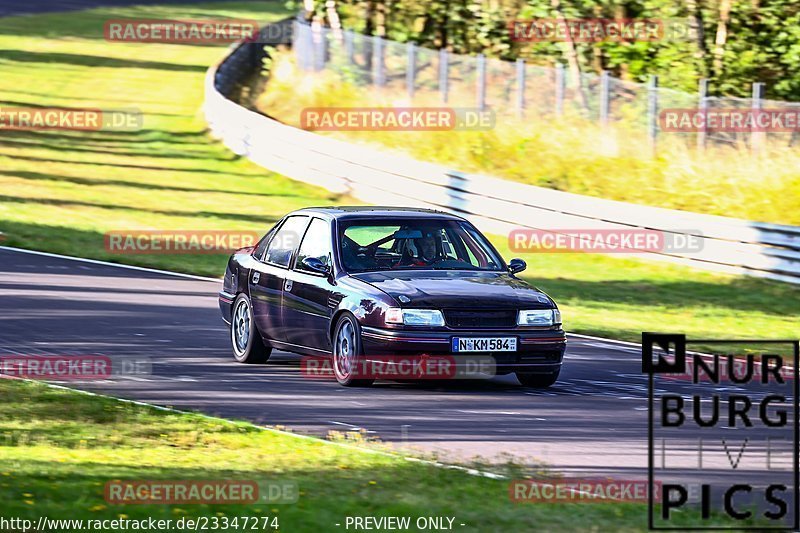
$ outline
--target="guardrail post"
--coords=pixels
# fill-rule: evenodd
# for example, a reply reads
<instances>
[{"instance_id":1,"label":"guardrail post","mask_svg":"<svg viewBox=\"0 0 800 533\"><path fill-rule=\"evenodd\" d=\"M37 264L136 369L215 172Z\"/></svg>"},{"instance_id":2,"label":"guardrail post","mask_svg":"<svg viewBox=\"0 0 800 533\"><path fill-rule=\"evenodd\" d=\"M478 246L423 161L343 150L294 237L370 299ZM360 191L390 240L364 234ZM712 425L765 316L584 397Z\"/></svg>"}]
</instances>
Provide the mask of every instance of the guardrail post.
<instances>
[{"instance_id":1,"label":"guardrail post","mask_svg":"<svg viewBox=\"0 0 800 533\"><path fill-rule=\"evenodd\" d=\"M557 62L555 70L555 114L559 117L563 115L563 109L565 90L565 73L563 64Z\"/></svg>"},{"instance_id":2,"label":"guardrail post","mask_svg":"<svg viewBox=\"0 0 800 533\"><path fill-rule=\"evenodd\" d=\"M314 70L319 71L323 70L325 66L326 60L327 29L323 27L319 27L319 29L315 31L314 50Z\"/></svg>"},{"instance_id":3,"label":"guardrail post","mask_svg":"<svg viewBox=\"0 0 800 533\"><path fill-rule=\"evenodd\" d=\"M439 89L443 103L448 103L449 81L449 53L445 48L439 50Z\"/></svg>"},{"instance_id":4,"label":"guardrail post","mask_svg":"<svg viewBox=\"0 0 800 533\"><path fill-rule=\"evenodd\" d=\"M526 72L524 59L518 58L516 61L516 70L517 92L517 100L516 105L518 117L523 118L525 111L525 98L526 80L525 76Z\"/></svg>"},{"instance_id":5,"label":"guardrail post","mask_svg":"<svg viewBox=\"0 0 800 533\"><path fill-rule=\"evenodd\" d=\"M759 112L763 106L763 100L765 84L760 82L755 82L752 86L752 119L750 148L752 153L758 154L762 151L765 133L758 131L757 119Z\"/></svg>"},{"instance_id":6,"label":"guardrail post","mask_svg":"<svg viewBox=\"0 0 800 533\"><path fill-rule=\"evenodd\" d=\"M698 108L703 118L703 127L698 131L697 140L697 150L702 151L706 149L707 135L706 113L708 106L708 90L709 80L705 78L702 78L699 83L698 102Z\"/></svg>"},{"instance_id":7,"label":"guardrail post","mask_svg":"<svg viewBox=\"0 0 800 533\"><path fill-rule=\"evenodd\" d=\"M301 32L300 27L298 21L294 20L292 24L293 37L292 38L292 52L298 65L299 65L302 70L302 63L300 51L301 49L300 40Z\"/></svg>"},{"instance_id":8,"label":"guardrail post","mask_svg":"<svg viewBox=\"0 0 800 533\"><path fill-rule=\"evenodd\" d=\"M609 121L610 101L610 77L608 71L604 70L601 74L600 81L600 95L599 118L601 126L607 127Z\"/></svg>"},{"instance_id":9,"label":"guardrail post","mask_svg":"<svg viewBox=\"0 0 800 533\"><path fill-rule=\"evenodd\" d=\"M332 44L331 43L331 39L336 37L332 29L326 27L323 31L323 35L322 46L323 49L322 64L323 69L330 64L332 58L331 55Z\"/></svg>"},{"instance_id":10,"label":"guardrail post","mask_svg":"<svg viewBox=\"0 0 800 533\"><path fill-rule=\"evenodd\" d=\"M477 106L480 111L485 110L486 104L486 57L482 54L478 54L476 58L477 78Z\"/></svg>"},{"instance_id":11,"label":"guardrail post","mask_svg":"<svg viewBox=\"0 0 800 533\"><path fill-rule=\"evenodd\" d=\"M406 46L407 52L407 60L406 83L409 99L413 99L415 90L416 64L416 59L415 42L408 42Z\"/></svg>"},{"instance_id":12,"label":"guardrail post","mask_svg":"<svg viewBox=\"0 0 800 533\"><path fill-rule=\"evenodd\" d=\"M345 30L344 34L345 48L345 52L347 60L348 65L354 65L354 33L350 30Z\"/></svg>"},{"instance_id":13,"label":"guardrail post","mask_svg":"<svg viewBox=\"0 0 800 533\"><path fill-rule=\"evenodd\" d=\"M385 85L384 56L384 47L383 38L377 36L372 37L374 46L373 49L373 81L376 86L381 87Z\"/></svg>"},{"instance_id":14,"label":"guardrail post","mask_svg":"<svg viewBox=\"0 0 800 533\"><path fill-rule=\"evenodd\" d=\"M302 70L308 71L312 69L313 65L313 33L310 26L302 23L297 23L296 29L297 27L298 37L293 46L296 47L298 55L298 62Z\"/></svg>"},{"instance_id":15,"label":"guardrail post","mask_svg":"<svg viewBox=\"0 0 800 533\"><path fill-rule=\"evenodd\" d=\"M658 115L658 75L651 75L647 87L648 93L647 116L647 121L648 137L651 155L655 155L656 151L656 145L658 129L657 119Z\"/></svg>"}]
</instances>

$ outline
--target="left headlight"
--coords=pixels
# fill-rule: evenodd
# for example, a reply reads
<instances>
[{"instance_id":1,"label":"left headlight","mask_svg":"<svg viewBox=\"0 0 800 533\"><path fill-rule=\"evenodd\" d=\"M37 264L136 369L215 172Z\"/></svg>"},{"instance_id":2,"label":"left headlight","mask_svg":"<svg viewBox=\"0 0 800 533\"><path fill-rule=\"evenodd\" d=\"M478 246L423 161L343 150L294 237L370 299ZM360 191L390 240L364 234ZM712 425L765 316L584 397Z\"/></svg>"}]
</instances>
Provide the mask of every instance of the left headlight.
<instances>
[{"instance_id":1,"label":"left headlight","mask_svg":"<svg viewBox=\"0 0 800 533\"><path fill-rule=\"evenodd\" d=\"M519 310L517 324L523 326L550 326L557 325L562 323L560 311L557 309L541 309L537 310Z\"/></svg>"},{"instance_id":2,"label":"left headlight","mask_svg":"<svg viewBox=\"0 0 800 533\"><path fill-rule=\"evenodd\" d=\"M393 324L399 324L417 326L445 326L445 320L440 310L390 308L386 310L385 319L386 323Z\"/></svg>"}]
</instances>

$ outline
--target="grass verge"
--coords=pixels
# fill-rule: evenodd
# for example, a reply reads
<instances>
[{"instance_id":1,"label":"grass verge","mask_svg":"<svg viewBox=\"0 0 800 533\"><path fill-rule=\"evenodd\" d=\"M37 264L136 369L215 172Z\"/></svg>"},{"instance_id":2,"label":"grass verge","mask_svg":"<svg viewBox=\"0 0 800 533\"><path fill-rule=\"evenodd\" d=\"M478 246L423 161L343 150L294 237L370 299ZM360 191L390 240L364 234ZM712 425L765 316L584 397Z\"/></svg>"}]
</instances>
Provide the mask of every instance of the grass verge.
<instances>
[{"instance_id":1,"label":"grass verge","mask_svg":"<svg viewBox=\"0 0 800 533\"><path fill-rule=\"evenodd\" d=\"M110 8L64 13L0 18L0 107L55 107L101 109L134 109L143 112L143 125L139 131L15 131L0 129L0 227L6 244L148 266L219 276L227 254L180 256L117 255L104 250L103 232L137 230L266 230L287 211L309 205L333 203L339 199L328 192L268 172L236 156L208 135L202 113L204 71L225 54L226 46L107 42L103 37L104 22L110 18L193 19L229 17L267 22L287 15L282 3L249 1Z\"/></svg>"}]
</instances>

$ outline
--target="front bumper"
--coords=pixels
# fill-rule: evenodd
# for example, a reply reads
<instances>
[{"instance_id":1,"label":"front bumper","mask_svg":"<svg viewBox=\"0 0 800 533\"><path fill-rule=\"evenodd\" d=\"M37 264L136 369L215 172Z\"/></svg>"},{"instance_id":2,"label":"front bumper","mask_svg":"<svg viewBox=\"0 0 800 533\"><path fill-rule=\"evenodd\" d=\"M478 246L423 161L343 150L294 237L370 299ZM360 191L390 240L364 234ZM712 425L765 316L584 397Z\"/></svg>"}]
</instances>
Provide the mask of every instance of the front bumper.
<instances>
[{"instance_id":1,"label":"front bumper","mask_svg":"<svg viewBox=\"0 0 800 533\"><path fill-rule=\"evenodd\" d=\"M402 330L392 330L368 327L362 327L362 344L366 355L396 355L403 356L416 354L443 355L453 356L457 361L460 357L486 356L492 359L498 374L519 371L529 373L552 373L560 369L566 347L566 337L563 330L450 330L446 331ZM452 337L517 337L517 352L484 352L452 353L451 348Z\"/></svg>"}]
</instances>

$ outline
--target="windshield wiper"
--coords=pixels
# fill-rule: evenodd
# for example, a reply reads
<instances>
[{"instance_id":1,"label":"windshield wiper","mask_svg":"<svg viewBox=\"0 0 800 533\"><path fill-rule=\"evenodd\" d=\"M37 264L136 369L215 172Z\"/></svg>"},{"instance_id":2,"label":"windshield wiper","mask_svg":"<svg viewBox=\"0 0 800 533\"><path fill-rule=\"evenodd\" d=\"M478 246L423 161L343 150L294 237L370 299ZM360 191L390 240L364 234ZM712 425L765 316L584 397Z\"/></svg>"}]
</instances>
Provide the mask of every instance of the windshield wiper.
<instances>
[{"instance_id":1,"label":"windshield wiper","mask_svg":"<svg viewBox=\"0 0 800 533\"><path fill-rule=\"evenodd\" d=\"M357 273L369 272L380 271L389 270L392 268L390 267L374 267L372 268L362 269L358 269L352 270L352 272Z\"/></svg>"}]
</instances>

